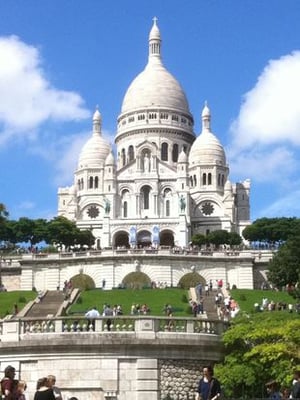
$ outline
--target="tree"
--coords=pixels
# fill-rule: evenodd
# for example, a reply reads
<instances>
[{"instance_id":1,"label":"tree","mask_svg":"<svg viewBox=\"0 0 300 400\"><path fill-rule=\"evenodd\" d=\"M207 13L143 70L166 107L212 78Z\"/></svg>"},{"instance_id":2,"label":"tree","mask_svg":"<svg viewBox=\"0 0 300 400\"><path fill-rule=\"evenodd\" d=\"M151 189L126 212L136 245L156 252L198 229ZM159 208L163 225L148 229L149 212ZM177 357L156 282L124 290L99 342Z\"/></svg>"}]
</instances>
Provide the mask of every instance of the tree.
<instances>
[{"instance_id":1,"label":"tree","mask_svg":"<svg viewBox=\"0 0 300 400\"><path fill-rule=\"evenodd\" d=\"M300 231L300 219L294 218L284 218L262 218L254 221L252 225L247 226L243 231L243 236L246 240L251 241L256 241L270 244L274 244L277 242L283 242L296 233Z\"/></svg>"},{"instance_id":2,"label":"tree","mask_svg":"<svg viewBox=\"0 0 300 400\"><path fill-rule=\"evenodd\" d=\"M79 233L79 229L77 228L75 223L64 217L60 216L54 218L48 222L47 227L46 241L49 243L63 244L67 247L69 247L75 243L76 238Z\"/></svg>"},{"instance_id":3,"label":"tree","mask_svg":"<svg viewBox=\"0 0 300 400\"><path fill-rule=\"evenodd\" d=\"M295 285L300 282L300 245L299 247L300 239L300 235L298 232L298 236L291 237L279 248L278 252L274 254L273 258L270 260L269 265L267 276L270 281L275 287L280 288L284 287L288 284Z\"/></svg>"},{"instance_id":4,"label":"tree","mask_svg":"<svg viewBox=\"0 0 300 400\"><path fill-rule=\"evenodd\" d=\"M22 217L13 225L13 229L16 237L17 242L23 242L30 243L30 247L34 245L45 239L46 235L47 225L47 221L43 219L38 219L34 220L24 217Z\"/></svg>"},{"instance_id":5,"label":"tree","mask_svg":"<svg viewBox=\"0 0 300 400\"><path fill-rule=\"evenodd\" d=\"M207 243L207 239L205 235L199 233L194 235L193 235L191 239L192 239L192 244L200 247L205 244Z\"/></svg>"},{"instance_id":6,"label":"tree","mask_svg":"<svg viewBox=\"0 0 300 400\"><path fill-rule=\"evenodd\" d=\"M271 313L262 313L237 317L232 322L231 326L225 333L223 337L226 352L224 362L215 366L215 374L221 381L225 391L225 396L230 398L259 398L266 397L265 388L266 381L277 380L281 385L290 386L293 371L299 367L300 363L300 320L296 314L294 319L291 314L275 311Z\"/></svg>"},{"instance_id":7,"label":"tree","mask_svg":"<svg viewBox=\"0 0 300 400\"><path fill-rule=\"evenodd\" d=\"M210 243L214 244L216 247L217 249L220 245L224 244L228 244L229 240L229 235L228 231L224 230L217 230L210 232L207 236L207 241Z\"/></svg>"}]
</instances>

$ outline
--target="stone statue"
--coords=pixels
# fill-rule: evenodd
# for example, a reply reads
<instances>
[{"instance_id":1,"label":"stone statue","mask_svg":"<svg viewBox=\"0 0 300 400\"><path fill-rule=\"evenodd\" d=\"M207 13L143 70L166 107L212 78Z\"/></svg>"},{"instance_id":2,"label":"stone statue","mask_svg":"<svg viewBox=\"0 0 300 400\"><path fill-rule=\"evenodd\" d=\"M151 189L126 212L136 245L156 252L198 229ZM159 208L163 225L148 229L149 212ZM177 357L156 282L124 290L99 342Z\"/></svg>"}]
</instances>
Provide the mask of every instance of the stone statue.
<instances>
[{"instance_id":1,"label":"stone statue","mask_svg":"<svg viewBox=\"0 0 300 400\"><path fill-rule=\"evenodd\" d=\"M186 207L186 204L185 199L183 195L182 194L179 200L179 203L181 212L184 212Z\"/></svg>"},{"instance_id":2,"label":"stone statue","mask_svg":"<svg viewBox=\"0 0 300 400\"><path fill-rule=\"evenodd\" d=\"M144 172L149 172L150 170L150 161L148 153L146 153L144 157Z\"/></svg>"}]
</instances>

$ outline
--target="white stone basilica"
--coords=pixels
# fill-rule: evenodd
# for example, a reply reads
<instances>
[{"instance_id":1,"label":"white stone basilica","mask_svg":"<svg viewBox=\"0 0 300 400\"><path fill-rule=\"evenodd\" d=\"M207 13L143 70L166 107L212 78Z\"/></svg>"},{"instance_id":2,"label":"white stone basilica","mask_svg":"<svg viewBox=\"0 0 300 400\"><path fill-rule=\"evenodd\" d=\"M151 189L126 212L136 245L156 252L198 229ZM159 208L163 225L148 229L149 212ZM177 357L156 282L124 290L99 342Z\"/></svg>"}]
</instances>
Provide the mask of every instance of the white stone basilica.
<instances>
[{"instance_id":1,"label":"white stone basilica","mask_svg":"<svg viewBox=\"0 0 300 400\"><path fill-rule=\"evenodd\" d=\"M155 18L149 37L149 58L145 68L131 83L124 97L120 115L117 121L117 132L115 137L116 158L109 143L101 135L101 116L98 110L94 113L92 135L81 150L72 187L58 188L58 214L76 222L80 229L90 229L96 239L97 248L114 247L159 246L188 246L192 236L197 233L206 234L214 230L221 229L242 234L243 229L250 223L250 209L249 202L250 180L234 184L229 181L229 170L223 146L211 130L211 113L206 103L202 112L202 131L197 139L193 129L194 122L186 96L180 84L164 66L161 57L161 35Z\"/></svg>"}]
</instances>

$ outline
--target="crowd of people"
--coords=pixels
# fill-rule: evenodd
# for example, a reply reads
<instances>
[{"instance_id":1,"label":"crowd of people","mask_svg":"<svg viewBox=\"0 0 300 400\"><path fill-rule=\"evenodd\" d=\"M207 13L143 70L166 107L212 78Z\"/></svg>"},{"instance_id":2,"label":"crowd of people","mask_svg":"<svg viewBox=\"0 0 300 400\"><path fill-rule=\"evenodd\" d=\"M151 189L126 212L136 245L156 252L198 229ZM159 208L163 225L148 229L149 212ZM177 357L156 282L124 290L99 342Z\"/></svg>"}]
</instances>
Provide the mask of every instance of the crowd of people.
<instances>
[{"instance_id":1,"label":"crowd of people","mask_svg":"<svg viewBox=\"0 0 300 400\"><path fill-rule=\"evenodd\" d=\"M1 380L1 394L3 400L29 400L26 392L27 386L26 381L16 379L16 371L14 367L8 364L4 371L4 376ZM34 396L34 400L64 400L60 389L56 385L56 377L53 375L49 375L38 379ZM77 397L72 397L68 400L78 400Z\"/></svg>"}]
</instances>

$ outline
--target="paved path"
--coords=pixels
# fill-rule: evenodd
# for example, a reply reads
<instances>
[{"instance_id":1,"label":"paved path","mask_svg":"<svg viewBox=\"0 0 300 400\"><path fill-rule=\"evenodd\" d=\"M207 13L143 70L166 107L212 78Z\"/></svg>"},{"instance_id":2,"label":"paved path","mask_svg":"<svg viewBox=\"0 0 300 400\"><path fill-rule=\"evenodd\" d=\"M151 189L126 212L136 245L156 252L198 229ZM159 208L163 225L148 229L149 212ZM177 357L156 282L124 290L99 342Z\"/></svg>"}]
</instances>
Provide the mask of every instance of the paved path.
<instances>
[{"instance_id":1,"label":"paved path","mask_svg":"<svg viewBox=\"0 0 300 400\"><path fill-rule=\"evenodd\" d=\"M47 291L40 302L35 302L25 316L28 317L36 318L40 317L43 318L51 315L55 316L56 315L65 299L65 294L61 291Z\"/></svg>"}]
</instances>

